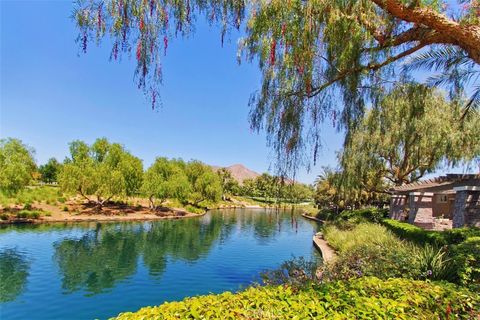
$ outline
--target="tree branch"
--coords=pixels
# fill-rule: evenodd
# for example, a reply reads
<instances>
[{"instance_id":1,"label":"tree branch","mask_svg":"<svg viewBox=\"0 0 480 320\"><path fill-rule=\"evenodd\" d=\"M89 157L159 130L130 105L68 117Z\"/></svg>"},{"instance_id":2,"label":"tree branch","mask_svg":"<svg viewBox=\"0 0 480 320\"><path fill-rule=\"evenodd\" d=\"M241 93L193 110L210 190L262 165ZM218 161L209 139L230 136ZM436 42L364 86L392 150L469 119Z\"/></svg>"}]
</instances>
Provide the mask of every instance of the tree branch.
<instances>
[{"instance_id":1,"label":"tree branch","mask_svg":"<svg viewBox=\"0 0 480 320\"><path fill-rule=\"evenodd\" d=\"M316 88L313 88L310 94L306 94L302 91L291 92L284 95L287 97L289 97L294 95L309 98L311 98L315 96L325 89L352 74L358 73L364 71L375 71L402 58L407 56L423 48L427 44L420 43L415 46L408 49L394 56L389 57L380 63L371 63L367 65L363 65L352 69L349 69L339 73L337 76L327 82Z\"/></svg>"},{"instance_id":2,"label":"tree branch","mask_svg":"<svg viewBox=\"0 0 480 320\"><path fill-rule=\"evenodd\" d=\"M443 44L449 40L448 44L454 44L460 47L466 51L471 59L480 65L480 25L462 24L458 22L450 19L446 16L428 7L408 7L396 0L370 0L375 4L393 16L406 22L425 26L435 31L436 34L441 35L446 38L439 38L436 43Z\"/></svg>"}]
</instances>

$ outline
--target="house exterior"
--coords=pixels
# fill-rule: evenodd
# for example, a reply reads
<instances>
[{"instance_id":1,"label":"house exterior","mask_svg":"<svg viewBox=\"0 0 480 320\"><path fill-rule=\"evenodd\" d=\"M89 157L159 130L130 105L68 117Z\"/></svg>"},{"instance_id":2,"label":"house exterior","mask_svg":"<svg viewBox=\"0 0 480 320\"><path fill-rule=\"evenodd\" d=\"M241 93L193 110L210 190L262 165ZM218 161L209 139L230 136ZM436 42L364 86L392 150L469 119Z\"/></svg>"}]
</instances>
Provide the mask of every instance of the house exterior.
<instances>
[{"instance_id":1,"label":"house exterior","mask_svg":"<svg viewBox=\"0 0 480 320\"><path fill-rule=\"evenodd\" d=\"M396 187L391 189L390 214L390 218L405 221L426 229L437 229L457 228L471 226L480 227L480 174L446 174L448 175Z\"/></svg>"}]
</instances>

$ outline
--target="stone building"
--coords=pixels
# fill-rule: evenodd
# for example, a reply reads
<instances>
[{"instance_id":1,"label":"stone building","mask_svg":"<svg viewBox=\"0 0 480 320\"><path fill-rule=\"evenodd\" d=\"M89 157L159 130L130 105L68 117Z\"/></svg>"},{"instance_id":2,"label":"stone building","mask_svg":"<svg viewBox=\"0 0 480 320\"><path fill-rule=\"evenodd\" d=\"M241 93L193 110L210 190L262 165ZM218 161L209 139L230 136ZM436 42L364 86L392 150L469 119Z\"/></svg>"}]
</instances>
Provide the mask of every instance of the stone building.
<instances>
[{"instance_id":1,"label":"stone building","mask_svg":"<svg viewBox=\"0 0 480 320\"><path fill-rule=\"evenodd\" d=\"M447 174L447 175L423 181L396 187L390 190L392 195L390 205L390 218L398 220L403 220L426 229L440 229L457 228L467 226L473 226L480 227L480 174Z\"/></svg>"}]
</instances>

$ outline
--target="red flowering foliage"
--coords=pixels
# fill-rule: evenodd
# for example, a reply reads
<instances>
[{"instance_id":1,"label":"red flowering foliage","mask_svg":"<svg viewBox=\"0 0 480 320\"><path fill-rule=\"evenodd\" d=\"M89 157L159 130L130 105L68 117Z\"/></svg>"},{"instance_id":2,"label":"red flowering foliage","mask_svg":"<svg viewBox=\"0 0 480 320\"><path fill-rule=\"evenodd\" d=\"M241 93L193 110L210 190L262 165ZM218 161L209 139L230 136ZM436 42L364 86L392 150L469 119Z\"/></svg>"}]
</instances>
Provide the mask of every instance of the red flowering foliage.
<instances>
[{"instance_id":1,"label":"red flowering foliage","mask_svg":"<svg viewBox=\"0 0 480 320\"><path fill-rule=\"evenodd\" d=\"M166 36L165 35L163 40L164 44L164 55L166 56L168 45L168 37Z\"/></svg>"},{"instance_id":2,"label":"red flowering foliage","mask_svg":"<svg viewBox=\"0 0 480 320\"><path fill-rule=\"evenodd\" d=\"M137 61L140 61L142 57L142 43L140 39L137 44L136 53L136 55Z\"/></svg>"},{"instance_id":3,"label":"red flowering foliage","mask_svg":"<svg viewBox=\"0 0 480 320\"><path fill-rule=\"evenodd\" d=\"M272 67L275 63L276 55L276 41L274 38L271 44L270 51L270 64Z\"/></svg>"}]
</instances>

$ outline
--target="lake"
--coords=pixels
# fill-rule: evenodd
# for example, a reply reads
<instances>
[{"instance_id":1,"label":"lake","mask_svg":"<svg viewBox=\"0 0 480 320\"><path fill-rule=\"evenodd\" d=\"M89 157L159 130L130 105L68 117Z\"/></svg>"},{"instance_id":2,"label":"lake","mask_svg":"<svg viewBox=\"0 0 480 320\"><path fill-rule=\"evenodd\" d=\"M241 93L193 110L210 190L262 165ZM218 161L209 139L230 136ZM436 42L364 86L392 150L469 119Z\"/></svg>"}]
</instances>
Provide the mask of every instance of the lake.
<instances>
[{"instance_id":1,"label":"lake","mask_svg":"<svg viewBox=\"0 0 480 320\"><path fill-rule=\"evenodd\" d=\"M315 223L290 212L260 209L213 210L200 218L146 222L116 223L90 223L9 226L0 228L0 319L106 319L125 311L135 311L144 306L160 304L165 301L180 300L187 296L238 290L260 280L261 271L278 267L283 261L302 256L314 259L320 258L312 244L312 237L318 227Z\"/></svg>"}]
</instances>

